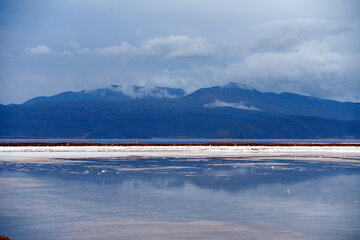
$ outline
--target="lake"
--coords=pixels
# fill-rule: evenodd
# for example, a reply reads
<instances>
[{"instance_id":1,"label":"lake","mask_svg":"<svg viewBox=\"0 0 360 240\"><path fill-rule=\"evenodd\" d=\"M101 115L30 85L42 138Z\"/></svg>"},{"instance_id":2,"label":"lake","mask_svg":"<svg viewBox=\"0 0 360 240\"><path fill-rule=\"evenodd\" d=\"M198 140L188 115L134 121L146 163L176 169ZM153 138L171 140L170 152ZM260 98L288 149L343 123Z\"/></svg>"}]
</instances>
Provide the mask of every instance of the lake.
<instances>
[{"instance_id":1,"label":"lake","mask_svg":"<svg viewBox=\"0 0 360 240\"><path fill-rule=\"evenodd\" d=\"M359 162L342 162L306 161L286 159L202 158L100 158L98 159L64 159L55 163L40 163L14 162L2 160L0 166L0 234L16 239L261 239L360 239L360 173Z\"/></svg>"}]
</instances>

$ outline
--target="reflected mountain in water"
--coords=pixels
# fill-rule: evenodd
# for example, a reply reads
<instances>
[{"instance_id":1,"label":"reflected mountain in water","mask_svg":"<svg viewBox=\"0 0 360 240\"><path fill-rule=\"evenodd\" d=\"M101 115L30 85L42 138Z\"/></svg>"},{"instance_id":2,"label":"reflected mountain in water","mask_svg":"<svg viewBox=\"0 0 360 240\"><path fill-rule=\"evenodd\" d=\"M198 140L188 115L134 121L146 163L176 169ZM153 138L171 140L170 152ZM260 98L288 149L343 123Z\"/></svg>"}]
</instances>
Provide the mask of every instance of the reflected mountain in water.
<instances>
[{"instance_id":1,"label":"reflected mountain in water","mask_svg":"<svg viewBox=\"0 0 360 240\"><path fill-rule=\"evenodd\" d=\"M315 162L284 160L251 160L225 159L216 158L202 159L164 158L159 159L155 158L137 158L135 159L70 159L64 160L62 164L41 164L27 163L15 164L6 162L1 165L4 170L11 170L22 171L38 177L49 177L49 176L71 181L77 180L88 181L100 181L109 184L117 184L126 181L130 181L134 179L146 182L155 180L159 183L158 188L169 187L183 187L187 181L201 188L206 188L216 190L223 190L233 192L254 188L262 184L287 184L310 180L342 174L360 174L360 169L353 163L323 162Z\"/></svg>"},{"instance_id":2,"label":"reflected mountain in water","mask_svg":"<svg viewBox=\"0 0 360 240\"><path fill-rule=\"evenodd\" d=\"M351 162L334 162L267 159L235 159L213 158L195 159L173 158L149 158L115 159L59 159L56 164L50 163L2 162L0 166L0 232L14 239L117 239L238 239L240 235L245 239L356 239L360 234L360 188L360 172L358 158Z\"/></svg>"}]
</instances>

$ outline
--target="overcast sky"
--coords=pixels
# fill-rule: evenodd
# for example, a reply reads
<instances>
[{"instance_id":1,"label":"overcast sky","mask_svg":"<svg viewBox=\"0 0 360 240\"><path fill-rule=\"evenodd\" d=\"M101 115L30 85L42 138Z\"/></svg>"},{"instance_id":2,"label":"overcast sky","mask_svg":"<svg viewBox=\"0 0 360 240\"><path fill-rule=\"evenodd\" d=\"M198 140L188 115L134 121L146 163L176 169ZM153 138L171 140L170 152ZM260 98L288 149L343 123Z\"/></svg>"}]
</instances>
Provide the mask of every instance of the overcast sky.
<instances>
[{"instance_id":1,"label":"overcast sky","mask_svg":"<svg viewBox=\"0 0 360 240\"><path fill-rule=\"evenodd\" d=\"M222 85L228 82L238 82L262 91L282 92L286 91L324 98L360 102L360 1L354 0L252 0L246 1L232 0L183 0L179 1L163 0L95 0L37 0L27 1L1 0L0 5L0 104L21 103L30 98L41 95L52 95L63 91L100 88L111 84L178 87L185 89L188 93L202 87Z\"/></svg>"}]
</instances>

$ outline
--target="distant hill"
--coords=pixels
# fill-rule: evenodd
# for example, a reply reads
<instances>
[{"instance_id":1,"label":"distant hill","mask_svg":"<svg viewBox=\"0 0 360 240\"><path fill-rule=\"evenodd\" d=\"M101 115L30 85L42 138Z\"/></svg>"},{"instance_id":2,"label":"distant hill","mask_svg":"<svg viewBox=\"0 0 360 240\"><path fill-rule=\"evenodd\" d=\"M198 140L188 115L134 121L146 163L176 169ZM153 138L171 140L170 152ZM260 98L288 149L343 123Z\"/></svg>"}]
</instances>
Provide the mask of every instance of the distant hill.
<instances>
[{"instance_id":1,"label":"distant hill","mask_svg":"<svg viewBox=\"0 0 360 240\"><path fill-rule=\"evenodd\" d=\"M0 138L7 138L290 138L360 138L360 103L346 103L316 98L290 93L265 93L234 84L200 89L188 95L184 95L184 91L180 89L158 87L152 89L136 86L125 88L115 85L107 88L90 91L68 92L49 97L38 97L19 105L0 105Z\"/></svg>"},{"instance_id":2,"label":"distant hill","mask_svg":"<svg viewBox=\"0 0 360 240\"><path fill-rule=\"evenodd\" d=\"M282 93L278 94L270 92L260 92L255 89L249 89L235 83L231 83L226 85L200 89L182 99L185 104L193 104L204 105L210 107L218 107L231 106L244 109L278 113L285 115L290 115L313 116L333 119L346 120L360 120L360 103L341 102L316 98L292 93Z\"/></svg>"},{"instance_id":3,"label":"distant hill","mask_svg":"<svg viewBox=\"0 0 360 240\"><path fill-rule=\"evenodd\" d=\"M83 90L78 92L74 92L70 91L61 93L53 96L47 97L36 97L25 102L24 104L32 104L46 102L57 102L72 101L95 100L101 101L106 100L127 100L143 98L174 98L184 96L185 93L183 89L160 87L151 88L147 88L140 86L130 86L126 87L118 85L112 85L111 87L98 89L87 91Z\"/></svg>"}]
</instances>

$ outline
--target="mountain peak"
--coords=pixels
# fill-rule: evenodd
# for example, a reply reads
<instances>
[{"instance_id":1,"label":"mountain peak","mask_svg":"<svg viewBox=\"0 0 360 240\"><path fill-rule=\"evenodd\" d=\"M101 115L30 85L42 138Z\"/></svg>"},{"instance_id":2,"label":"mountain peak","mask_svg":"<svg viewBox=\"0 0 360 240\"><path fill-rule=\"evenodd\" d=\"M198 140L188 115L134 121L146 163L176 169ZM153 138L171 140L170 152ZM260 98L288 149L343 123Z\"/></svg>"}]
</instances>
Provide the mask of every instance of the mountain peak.
<instances>
[{"instance_id":1,"label":"mountain peak","mask_svg":"<svg viewBox=\"0 0 360 240\"><path fill-rule=\"evenodd\" d=\"M159 87L137 86L139 85L111 85L111 89L114 91L118 91L125 95L135 99L150 98L175 98L184 96L185 94L184 90L179 88Z\"/></svg>"},{"instance_id":2,"label":"mountain peak","mask_svg":"<svg viewBox=\"0 0 360 240\"><path fill-rule=\"evenodd\" d=\"M90 90L83 90L76 92L69 91L57 94L57 95L45 97L45 96L40 97L36 97L25 102L25 104L31 104L43 102L53 102L57 101L64 102L74 101L93 100L114 100L112 101L121 100L139 99L150 98L174 98L181 97L185 95L184 89L175 88L161 87L149 87L133 85L115 85L115 84L105 88L101 88Z\"/></svg>"},{"instance_id":3,"label":"mountain peak","mask_svg":"<svg viewBox=\"0 0 360 240\"><path fill-rule=\"evenodd\" d=\"M230 82L222 86L222 88L238 88L248 90L254 90L254 89L249 87L245 84L241 83Z\"/></svg>"}]
</instances>

